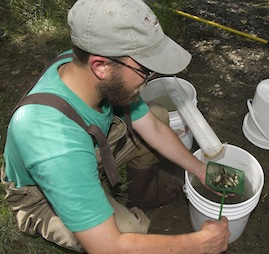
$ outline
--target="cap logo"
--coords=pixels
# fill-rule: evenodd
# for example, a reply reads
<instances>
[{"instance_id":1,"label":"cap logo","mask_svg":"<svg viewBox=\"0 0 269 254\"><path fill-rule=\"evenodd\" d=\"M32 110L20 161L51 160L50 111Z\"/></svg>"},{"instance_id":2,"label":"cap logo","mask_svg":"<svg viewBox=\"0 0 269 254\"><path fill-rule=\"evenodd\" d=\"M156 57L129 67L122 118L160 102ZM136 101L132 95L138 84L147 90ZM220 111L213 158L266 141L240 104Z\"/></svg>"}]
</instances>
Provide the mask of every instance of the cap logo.
<instances>
[{"instance_id":1,"label":"cap logo","mask_svg":"<svg viewBox=\"0 0 269 254\"><path fill-rule=\"evenodd\" d=\"M155 18L151 20L149 20L146 16L145 20L146 21L144 22L149 24L155 28L159 25L159 23L157 19Z\"/></svg>"}]
</instances>

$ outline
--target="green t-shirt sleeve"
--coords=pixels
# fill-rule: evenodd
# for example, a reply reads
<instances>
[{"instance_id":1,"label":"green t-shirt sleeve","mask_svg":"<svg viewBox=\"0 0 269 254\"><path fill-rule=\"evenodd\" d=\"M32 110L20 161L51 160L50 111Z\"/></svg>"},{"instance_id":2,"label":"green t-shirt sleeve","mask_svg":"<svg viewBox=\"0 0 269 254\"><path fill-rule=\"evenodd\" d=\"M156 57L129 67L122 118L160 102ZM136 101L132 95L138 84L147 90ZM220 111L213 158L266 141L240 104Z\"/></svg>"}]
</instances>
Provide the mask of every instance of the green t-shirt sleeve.
<instances>
[{"instance_id":1,"label":"green t-shirt sleeve","mask_svg":"<svg viewBox=\"0 0 269 254\"><path fill-rule=\"evenodd\" d=\"M30 173L41 188L56 212L68 229L74 232L85 230L91 228L100 224L109 218L113 214L113 210L106 197L98 176L97 166L92 163L92 156L86 151L76 151L38 163L30 169Z\"/></svg>"},{"instance_id":2,"label":"green t-shirt sleeve","mask_svg":"<svg viewBox=\"0 0 269 254\"><path fill-rule=\"evenodd\" d=\"M149 110L149 109L148 105L144 102L140 96L139 96L137 101L131 104L130 107L131 118L133 122L134 121L137 120L145 115Z\"/></svg>"},{"instance_id":3,"label":"green t-shirt sleeve","mask_svg":"<svg viewBox=\"0 0 269 254\"><path fill-rule=\"evenodd\" d=\"M99 180L96 157L93 141L90 135L85 132L81 127L54 108L45 106L27 105L17 110L9 128L9 134L12 138L6 151L11 165L16 165L12 162L21 161L21 165L15 164L22 170L24 169L31 174L20 177L25 184L33 182L38 184L60 218L68 229L74 232L85 230L95 226L107 220L113 213L113 209L107 199L104 191ZM26 179L30 176L33 179ZM7 170L11 170L8 166Z\"/></svg>"}]
</instances>

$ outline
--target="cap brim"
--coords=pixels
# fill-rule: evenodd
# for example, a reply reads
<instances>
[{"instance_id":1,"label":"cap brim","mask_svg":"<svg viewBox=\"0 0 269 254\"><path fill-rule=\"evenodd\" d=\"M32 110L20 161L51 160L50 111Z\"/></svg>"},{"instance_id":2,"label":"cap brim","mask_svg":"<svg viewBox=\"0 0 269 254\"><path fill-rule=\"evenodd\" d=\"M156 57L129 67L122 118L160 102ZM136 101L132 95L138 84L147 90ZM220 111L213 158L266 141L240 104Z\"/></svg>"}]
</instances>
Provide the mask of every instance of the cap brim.
<instances>
[{"instance_id":1,"label":"cap brim","mask_svg":"<svg viewBox=\"0 0 269 254\"><path fill-rule=\"evenodd\" d=\"M189 64L191 60L191 54L171 39L168 36L164 35L163 39L155 47L143 52L134 54L129 56L142 65L151 70L161 74L175 74L180 72L186 68Z\"/></svg>"}]
</instances>

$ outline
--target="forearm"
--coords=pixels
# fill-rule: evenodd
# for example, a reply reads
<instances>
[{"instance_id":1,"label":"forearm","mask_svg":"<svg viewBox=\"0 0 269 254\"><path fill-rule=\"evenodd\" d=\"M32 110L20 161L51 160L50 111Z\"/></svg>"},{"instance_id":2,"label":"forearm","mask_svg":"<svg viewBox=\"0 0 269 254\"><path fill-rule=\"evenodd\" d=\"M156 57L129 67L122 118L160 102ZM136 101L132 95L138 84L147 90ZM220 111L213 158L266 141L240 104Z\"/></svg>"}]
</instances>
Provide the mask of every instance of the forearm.
<instances>
[{"instance_id":1,"label":"forearm","mask_svg":"<svg viewBox=\"0 0 269 254\"><path fill-rule=\"evenodd\" d=\"M204 253L202 250L202 243L196 242L199 238L195 236L200 233L196 233L172 236L160 235L152 235L129 233L120 233L115 236L115 234L112 241L113 242L105 241L104 244L100 243L93 244L89 242L83 245L87 253L96 253L103 254L101 253L118 254L134 254L132 253L141 254L167 254L165 253L174 254L197 254Z\"/></svg>"},{"instance_id":2,"label":"forearm","mask_svg":"<svg viewBox=\"0 0 269 254\"><path fill-rule=\"evenodd\" d=\"M155 143L157 144L152 144L157 151L166 158L178 165L189 172L192 173L197 176L201 174L204 169L204 163L203 163L194 156L190 152L184 145L178 137L175 132L165 125L163 125L159 135L158 136L158 142ZM165 140L165 142L162 142L162 145L160 145L161 140Z\"/></svg>"},{"instance_id":3,"label":"forearm","mask_svg":"<svg viewBox=\"0 0 269 254\"><path fill-rule=\"evenodd\" d=\"M118 253L123 253L152 254L159 253L166 254L166 253L173 254L175 253L180 254L191 254L191 253L195 254L204 253L202 250L201 244L197 243L196 233L191 233L193 234L183 235L170 236L160 235L153 235L131 234L122 234L120 237L119 246L120 248Z\"/></svg>"},{"instance_id":4,"label":"forearm","mask_svg":"<svg viewBox=\"0 0 269 254\"><path fill-rule=\"evenodd\" d=\"M121 234L120 249L124 251L123 253L128 253L155 254L159 253L164 254L168 253L173 254L175 253L180 254L202 254L206 253L217 254L221 253L227 249L228 245L228 240L230 236L230 233L228 229L228 221L226 217L222 217L220 221L206 221L202 226L201 230L194 233L185 234L172 236L158 235L125 234Z\"/></svg>"},{"instance_id":5,"label":"forearm","mask_svg":"<svg viewBox=\"0 0 269 254\"><path fill-rule=\"evenodd\" d=\"M227 249L228 239L230 235L228 228L228 222L226 218L223 218L219 221L208 221L204 223L201 230L194 233L170 236L164 235L153 235L130 233L121 233L116 224L114 216L111 216L110 218L101 224L93 228L83 231L74 233L77 238L87 252L88 253L109 254L124 254L128 253L147 254L166 254L164 253L193 254L208 253L217 254L222 252Z\"/></svg>"},{"instance_id":6,"label":"forearm","mask_svg":"<svg viewBox=\"0 0 269 254\"><path fill-rule=\"evenodd\" d=\"M203 180L205 171L205 165L191 154L171 128L163 123L159 120L150 112L142 118L138 120L133 122L133 127L146 142L153 148L166 158L178 165L184 169L194 174Z\"/></svg>"},{"instance_id":7,"label":"forearm","mask_svg":"<svg viewBox=\"0 0 269 254\"><path fill-rule=\"evenodd\" d=\"M157 120L156 127L156 132L147 133L145 136L142 132L143 138L148 144L157 151L164 157L191 173L197 176L203 181L205 167L204 163L203 163L194 156L190 152L184 145L173 130L169 127L158 120Z\"/></svg>"}]
</instances>

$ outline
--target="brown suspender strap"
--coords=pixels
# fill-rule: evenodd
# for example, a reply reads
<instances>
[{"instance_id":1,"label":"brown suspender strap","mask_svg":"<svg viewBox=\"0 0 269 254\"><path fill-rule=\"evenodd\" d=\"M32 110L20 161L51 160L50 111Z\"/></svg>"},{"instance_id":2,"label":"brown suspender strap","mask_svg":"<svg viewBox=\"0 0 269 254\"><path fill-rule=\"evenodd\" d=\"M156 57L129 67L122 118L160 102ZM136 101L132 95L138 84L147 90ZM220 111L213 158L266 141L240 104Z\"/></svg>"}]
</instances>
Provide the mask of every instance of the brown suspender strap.
<instances>
[{"instance_id":1,"label":"brown suspender strap","mask_svg":"<svg viewBox=\"0 0 269 254\"><path fill-rule=\"evenodd\" d=\"M131 122L130 112L130 108L129 106L125 106L124 108L123 106L124 116L124 120L126 124L128 130L133 137L134 134Z\"/></svg>"},{"instance_id":2,"label":"brown suspender strap","mask_svg":"<svg viewBox=\"0 0 269 254\"><path fill-rule=\"evenodd\" d=\"M65 54L61 55L52 60L48 65L43 71L41 74L39 74L33 82L31 86L27 90L22 97L22 98L12 111L11 116L12 116L27 95L32 89L39 80L43 75L48 68L58 61L62 60L63 59L68 58L74 56L71 54ZM128 131L130 137L134 144L138 147L134 139L134 132L132 126L130 115L130 108L129 106L125 106L124 108L123 106L124 116L124 120L126 124Z\"/></svg>"},{"instance_id":3,"label":"brown suspender strap","mask_svg":"<svg viewBox=\"0 0 269 254\"><path fill-rule=\"evenodd\" d=\"M87 132L94 138L95 138L100 148L100 152L102 160L103 167L107 176L111 186L115 186L119 181L120 177L116 166L115 160L108 145L107 140L103 133L99 127L95 125L91 125L87 128Z\"/></svg>"},{"instance_id":4,"label":"brown suspender strap","mask_svg":"<svg viewBox=\"0 0 269 254\"><path fill-rule=\"evenodd\" d=\"M99 146L103 165L106 174L112 186L119 182L119 174L116 165L115 160L108 145L106 137L98 126L94 125L87 126L83 119L79 115L70 104L63 99L53 94L45 93L37 93L25 97L17 107L17 108L27 104L38 104L45 105L53 107L57 109L79 125L90 135L96 140ZM16 108L14 111L15 112Z\"/></svg>"},{"instance_id":5,"label":"brown suspender strap","mask_svg":"<svg viewBox=\"0 0 269 254\"><path fill-rule=\"evenodd\" d=\"M65 55L61 55L52 60L48 65L42 72L42 73L38 75L32 83L32 84L27 90L24 94L19 102L15 107L12 112L11 117L13 114L17 109L23 100L36 84L43 75L48 68L58 61L59 61L66 58L72 57L72 54L63 54Z\"/></svg>"},{"instance_id":6,"label":"brown suspender strap","mask_svg":"<svg viewBox=\"0 0 269 254\"><path fill-rule=\"evenodd\" d=\"M46 93L41 93L37 94L27 95L43 75L48 68L55 63L60 60L67 58L72 57L72 54L65 54L61 55L54 59L34 81L30 87L25 93L20 101L13 110L11 115L20 107L27 104L40 104L50 106L56 108L72 120L78 124L89 134L96 140L100 148L100 152L102 159L103 167L112 186L114 186L119 180L119 175L116 167L115 160L111 152L107 142L106 138L98 126L93 125L87 126L83 120L70 104L63 99L55 95ZM134 134L131 122L129 107L124 107L124 117L127 128L130 134L131 141L132 140L136 146L136 144L133 138ZM117 151L119 149L115 149L115 154Z\"/></svg>"},{"instance_id":7,"label":"brown suspender strap","mask_svg":"<svg viewBox=\"0 0 269 254\"><path fill-rule=\"evenodd\" d=\"M125 106L124 108L123 106L124 117L124 121L127 127L129 134L129 136L132 141L135 145L136 147L140 149L140 148L136 143L134 139L135 134L134 133L134 129L133 131L132 124L130 114L130 108L129 106Z\"/></svg>"}]
</instances>

